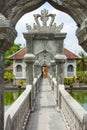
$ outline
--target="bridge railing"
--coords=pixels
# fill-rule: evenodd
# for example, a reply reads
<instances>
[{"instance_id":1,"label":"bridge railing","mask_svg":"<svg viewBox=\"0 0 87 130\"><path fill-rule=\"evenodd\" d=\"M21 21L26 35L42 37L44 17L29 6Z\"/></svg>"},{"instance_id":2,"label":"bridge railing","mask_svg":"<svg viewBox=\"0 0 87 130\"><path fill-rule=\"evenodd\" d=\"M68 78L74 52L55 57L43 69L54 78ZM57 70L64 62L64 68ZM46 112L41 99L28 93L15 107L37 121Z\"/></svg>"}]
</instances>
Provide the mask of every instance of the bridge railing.
<instances>
[{"instance_id":1,"label":"bridge railing","mask_svg":"<svg viewBox=\"0 0 87 130\"><path fill-rule=\"evenodd\" d=\"M34 110L34 103L36 94L38 91L40 85L41 79L41 75L39 75L37 79L34 79L33 85L27 85L25 90L24 91L19 97L12 105L5 113L5 121L4 130L25 130L27 122L30 112L30 111Z\"/></svg>"},{"instance_id":2,"label":"bridge railing","mask_svg":"<svg viewBox=\"0 0 87 130\"><path fill-rule=\"evenodd\" d=\"M69 93L65 90L64 85L59 85L58 100L59 107L66 123L66 124L70 130L87 130L87 111L85 111L83 107L74 99L72 97ZM56 95L54 90L56 90L57 84L56 80L52 79L52 77L49 77L51 84L51 88L52 86L55 95Z\"/></svg>"}]
</instances>

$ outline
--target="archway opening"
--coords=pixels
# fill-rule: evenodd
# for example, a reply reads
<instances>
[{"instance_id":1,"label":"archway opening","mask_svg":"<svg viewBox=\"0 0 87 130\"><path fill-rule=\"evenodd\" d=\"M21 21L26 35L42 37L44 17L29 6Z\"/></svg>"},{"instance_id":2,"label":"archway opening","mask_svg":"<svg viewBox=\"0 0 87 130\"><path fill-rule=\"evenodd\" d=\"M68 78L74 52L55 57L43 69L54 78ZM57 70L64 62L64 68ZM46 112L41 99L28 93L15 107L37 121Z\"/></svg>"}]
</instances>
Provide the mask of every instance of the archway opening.
<instances>
[{"instance_id":1,"label":"archway opening","mask_svg":"<svg viewBox=\"0 0 87 130\"><path fill-rule=\"evenodd\" d=\"M83 51L83 50L78 44L78 40L75 34L77 27L77 23L75 23L75 21L67 14L63 12L57 10L48 3L46 1L46 3L42 5L42 6L35 10L30 13L27 13L21 17L21 19L17 22L16 27L15 27L18 33L18 35L15 41L15 43L21 43L24 48L26 46L26 42L24 38L23 37L22 33L25 32L27 32L26 27L26 23L30 23L28 24L32 26L34 20L33 18L33 14L39 13L41 9L46 8L48 9L50 13L55 13L56 15L56 17L55 22L59 24L63 22L64 24L64 26L62 32L66 32L67 34L67 36L64 42L64 47L78 54L79 51Z\"/></svg>"}]
</instances>

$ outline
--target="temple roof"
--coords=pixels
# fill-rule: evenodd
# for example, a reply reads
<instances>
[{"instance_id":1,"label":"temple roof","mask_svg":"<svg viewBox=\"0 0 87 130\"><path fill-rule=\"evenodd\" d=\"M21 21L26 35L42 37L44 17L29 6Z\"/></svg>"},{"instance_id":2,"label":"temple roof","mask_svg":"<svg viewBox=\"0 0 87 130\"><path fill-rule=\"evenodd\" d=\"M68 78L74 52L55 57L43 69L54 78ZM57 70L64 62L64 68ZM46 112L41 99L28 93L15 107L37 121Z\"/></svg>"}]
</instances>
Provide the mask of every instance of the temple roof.
<instances>
[{"instance_id":1,"label":"temple roof","mask_svg":"<svg viewBox=\"0 0 87 130\"><path fill-rule=\"evenodd\" d=\"M65 48L64 49L64 54L66 55L67 59L72 59L70 60L74 59L77 60L81 59L81 58L72 52Z\"/></svg>"},{"instance_id":2,"label":"temple roof","mask_svg":"<svg viewBox=\"0 0 87 130\"><path fill-rule=\"evenodd\" d=\"M26 52L26 48L24 48L20 50L15 53L8 58L8 59L15 60L22 60ZM73 59L78 60L81 58L75 54L67 49L65 47L64 49L64 54L66 55L67 59L75 60Z\"/></svg>"},{"instance_id":3,"label":"temple roof","mask_svg":"<svg viewBox=\"0 0 87 130\"><path fill-rule=\"evenodd\" d=\"M20 50L15 53L9 57L8 58L8 59L15 60L19 60L23 59L23 58L26 53L26 48L24 48Z\"/></svg>"}]
</instances>

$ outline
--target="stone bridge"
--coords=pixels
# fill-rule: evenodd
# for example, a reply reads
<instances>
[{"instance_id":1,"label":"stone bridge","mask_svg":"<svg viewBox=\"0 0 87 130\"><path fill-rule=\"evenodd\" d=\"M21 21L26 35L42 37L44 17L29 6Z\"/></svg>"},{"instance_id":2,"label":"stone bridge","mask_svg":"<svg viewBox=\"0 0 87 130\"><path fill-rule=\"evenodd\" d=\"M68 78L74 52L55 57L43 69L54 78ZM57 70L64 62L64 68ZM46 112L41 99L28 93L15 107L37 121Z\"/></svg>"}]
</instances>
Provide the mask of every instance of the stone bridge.
<instances>
[{"instance_id":1,"label":"stone bridge","mask_svg":"<svg viewBox=\"0 0 87 130\"><path fill-rule=\"evenodd\" d=\"M49 74L48 78L43 78L42 75L38 75L38 77L34 79L33 85L28 85L25 90L12 106L9 108L5 114L5 123L4 130L42 130L46 129L47 130L87 130L87 112L81 107L79 103L76 102L69 94L65 89L63 84L59 84L59 90L57 94L57 82L55 78L52 78L52 75ZM58 101L56 105L56 100L58 97Z\"/></svg>"},{"instance_id":2,"label":"stone bridge","mask_svg":"<svg viewBox=\"0 0 87 130\"><path fill-rule=\"evenodd\" d=\"M78 28L76 32L77 37L79 41L79 43L83 48L86 52L87 50L86 44L87 40L87 1L85 0L58 0L25 0L27 1L21 0L1 0L0 3L0 129L3 130L4 128L4 100L3 96L4 90L4 80L3 76L4 70L4 54L7 49L9 49L14 42L14 40L17 35L17 33L15 29L15 26L17 22L24 14L32 11L36 9L46 2L48 2L55 8L62 11L67 13L68 14L74 19L77 24ZM63 53L63 41L66 35L66 33L60 33L63 26L63 24L57 26L53 23L55 16L55 14L48 14L48 10L44 10L38 15L34 15L36 24L35 23L32 29L30 25L26 25L28 30L30 31L29 35L24 33L24 38L26 39L27 45L27 53L24 58L25 61L27 65L27 84L33 85L33 66L35 62L36 66L38 65L38 60L41 66L47 65L48 67L51 63L54 67L56 63L57 72L56 76L57 82L57 90L56 101L57 105L59 104L58 100L59 84L64 82L63 81L59 79L63 79L63 65L66 59ZM84 118L79 118L82 120L78 121L81 125L82 127L81 128L83 129L83 126L80 121L82 121L83 119L84 129L86 130L86 124L84 122L85 118L85 116L81 116L84 117ZM49 15L51 17L51 21L49 27L46 25L48 18ZM41 27L38 22L38 18L40 18L43 23ZM43 47L40 45L40 41L42 41ZM8 118L12 123L12 120L10 120L11 116L8 116ZM41 51L40 52L37 46L39 46ZM18 122L18 119L17 119L14 125ZM9 129L10 129L11 125L8 125ZM37 74L37 69L35 69L36 71L36 76ZM70 116L70 120L72 118L71 117L72 113ZM36 31L38 31L39 29L40 33ZM49 33L52 31L54 33ZM64 99L62 97L61 101ZM75 118L77 117L76 115Z\"/></svg>"}]
</instances>

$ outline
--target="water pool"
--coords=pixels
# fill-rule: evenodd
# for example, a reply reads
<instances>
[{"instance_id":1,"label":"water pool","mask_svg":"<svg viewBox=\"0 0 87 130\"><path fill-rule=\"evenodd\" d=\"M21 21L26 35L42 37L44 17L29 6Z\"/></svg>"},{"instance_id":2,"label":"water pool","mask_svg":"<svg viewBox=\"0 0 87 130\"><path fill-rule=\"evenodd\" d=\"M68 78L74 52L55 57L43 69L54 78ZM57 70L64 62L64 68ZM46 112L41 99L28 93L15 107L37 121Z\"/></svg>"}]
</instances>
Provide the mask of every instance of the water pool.
<instances>
[{"instance_id":1,"label":"water pool","mask_svg":"<svg viewBox=\"0 0 87 130\"><path fill-rule=\"evenodd\" d=\"M24 90L7 90L6 92L5 90L4 97L4 104L5 108L4 106L5 110L5 111L9 108L16 99L20 96L23 91Z\"/></svg>"},{"instance_id":2,"label":"water pool","mask_svg":"<svg viewBox=\"0 0 87 130\"><path fill-rule=\"evenodd\" d=\"M78 102L79 102L82 107L87 111L87 91L73 91L69 92L70 95Z\"/></svg>"}]
</instances>

